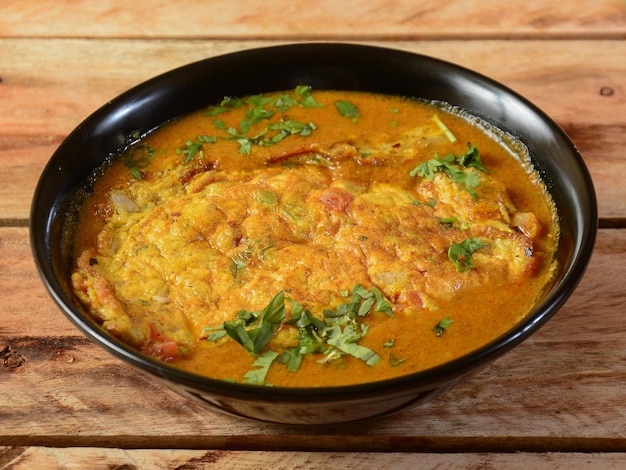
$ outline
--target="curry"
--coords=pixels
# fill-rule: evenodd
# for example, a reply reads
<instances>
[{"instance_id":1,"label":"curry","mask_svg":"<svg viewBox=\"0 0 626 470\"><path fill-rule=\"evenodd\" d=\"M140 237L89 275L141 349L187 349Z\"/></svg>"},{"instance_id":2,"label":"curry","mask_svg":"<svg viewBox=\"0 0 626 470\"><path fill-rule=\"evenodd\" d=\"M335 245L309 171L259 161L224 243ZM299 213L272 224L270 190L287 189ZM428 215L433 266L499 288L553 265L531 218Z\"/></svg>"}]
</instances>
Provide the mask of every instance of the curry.
<instances>
[{"instance_id":1,"label":"curry","mask_svg":"<svg viewBox=\"0 0 626 470\"><path fill-rule=\"evenodd\" d=\"M445 104L391 96L355 92L316 90L304 85L288 91L241 97L226 97L221 103L168 123L138 139L122 155L102 169L81 209L75 243L75 267L71 279L76 296L105 330L144 353L188 371L213 378L250 384L295 387L335 386L375 381L417 372L461 356L497 338L526 316L553 277L559 232L555 206L522 144L473 116Z\"/></svg>"}]
</instances>

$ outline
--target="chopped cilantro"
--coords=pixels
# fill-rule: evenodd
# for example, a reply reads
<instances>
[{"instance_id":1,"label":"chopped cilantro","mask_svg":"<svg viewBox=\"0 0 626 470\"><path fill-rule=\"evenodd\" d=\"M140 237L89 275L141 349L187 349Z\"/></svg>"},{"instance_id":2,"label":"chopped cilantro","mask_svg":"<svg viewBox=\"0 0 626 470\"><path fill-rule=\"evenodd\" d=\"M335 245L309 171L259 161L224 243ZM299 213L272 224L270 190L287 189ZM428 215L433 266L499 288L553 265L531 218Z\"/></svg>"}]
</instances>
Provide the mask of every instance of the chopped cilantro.
<instances>
[{"instance_id":1,"label":"chopped cilantro","mask_svg":"<svg viewBox=\"0 0 626 470\"><path fill-rule=\"evenodd\" d=\"M214 136L203 135L199 135L197 140L203 143L215 143L217 142L217 138Z\"/></svg>"},{"instance_id":2,"label":"chopped cilantro","mask_svg":"<svg viewBox=\"0 0 626 470\"><path fill-rule=\"evenodd\" d=\"M273 362L277 357L279 353L272 351L266 351L266 352L257 357L252 365L258 369L253 369L247 372L244 377L244 383L256 385L265 385L265 379Z\"/></svg>"},{"instance_id":3,"label":"chopped cilantro","mask_svg":"<svg viewBox=\"0 0 626 470\"><path fill-rule=\"evenodd\" d=\"M246 264L244 260L238 257L233 257L235 258L231 258L231 263L229 269L233 277L234 281L239 282L243 273L245 269Z\"/></svg>"},{"instance_id":4,"label":"chopped cilantro","mask_svg":"<svg viewBox=\"0 0 626 470\"><path fill-rule=\"evenodd\" d=\"M195 141L188 141L185 143L185 147L177 149L175 153L185 156L184 163L188 163L197 153L202 157L202 143Z\"/></svg>"},{"instance_id":5,"label":"chopped cilantro","mask_svg":"<svg viewBox=\"0 0 626 470\"><path fill-rule=\"evenodd\" d=\"M298 370L301 364L303 356L296 348L284 351L277 359L277 362L281 363L286 365L288 370L294 372Z\"/></svg>"},{"instance_id":6,"label":"chopped cilantro","mask_svg":"<svg viewBox=\"0 0 626 470\"><path fill-rule=\"evenodd\" d=\"M284 134L284 136L292 135L296 135L307 136L311 135L313 131L317 129L316 125L314 123L310 122L307 124L294 120L283 120L269 125L268 128L271 130L277 130Z\"/></svg>"},{"instance_id":7,"label":"chopped cilantro","mask_svg":"<svg viewBox=\"0 0 626 470\"><path fill-rule=\"evenodd\" d=\"M392 351L391 353L390 351L389 358L389 362L392 367L395 367L405 362L407 358L406 357L400 358L396 358Z\"/></svg>"},{"instance_id":8,"label":"chopped cilantro","mask_svg":"<svg viewBox=\"0 0 626 470\"><path fill-rule=\"evenodd\" d=\"M128 158L125 164L133 176L138 179L142 179L142 174L140 170L147 167L154 156L155 152L153 148L144 144L139 144L131 148L128 154Z\"/></svg>"},{"instance_id":9,"label":"chopped cilantro","mask_svg":"<svg viewBox=\"0 0 626 470\"><path fill-rule=\"evenodd\" d=\"M204 327L203 332L209 334L205 337L209 341L216 341L221 338L226 336L227 334L222 325L218 327Z\"/></svg>"},{"instance_id":10,"label":"chopped cilantro","mask_svg":"<svg viewBox=\"0 0 626 470\"><path fill-rule=\"evenodd\" d=\"M480 185L480 177L478 172L472 169L476 169L486 173L487 171L480 161L480 153L476 147L468 144L469 150L463 155L449 154L443 157L436 157L422 163L411 170L409 174L413 177L418 176L432 180L436 172L445 172L457 183L465 186L465 188L475 199L478 195L474 189Z\"/></svg>"},{"instance_id":11,"label":"chopped cilantro","mask_svg":"<svg viewBox=\"0 0 626 470\"><path fill-rule=\"evenodd\" d=\"M216 119L212 121L213 125L218 129L222 130L226 130L227 128L227 127L225 123L222 119Z\"/></svg>"},{"instance_id":12,"label":"chopped cilantro","mask_svg":"<svg viewBox=\"0 0 626 470\"><path fill-rule=\"evenodd\" d=\"M471 258L472 254L479 249L485 246L485 242L478 238L469 238L460 243L452 243L448 251L448 257L454 264L459 272L463 272L472 268L473 264Z\"/></svg>"},{"instance_id":13,"label":"chopped cilantro","mask_svg":"<svg viewBox=\"0 0 626 470\"><path fill-rule=\"evenodd\" d=\"M393 318L393 314L390 302L384 297L378 288L372 287L370 290L374 295L376 299L376 311L384 313Z\"/></svg>"},{"instance_id":14,"label":"chopped cilantro","mask_svg":"<svg viewBox=\"0 0 626 470\"><path fill-rule=\"evenodd\" d=\"M353 324L348 324L343 329L337 325L326 330L325 334L327 343L335 347L339 350L354 357L359 358L367 364L373 366L380 360L380 356L370 349L356 343L366 334Z\"/></svg>"},{"instance_id":15,"label":"chopped cilantro","mask_svg":"<svg viewBox=\"0 0 626 470\"><path fill-rule=\"evenodd\" d=\"M478 149L474 146L468 143L468 150L462 157L458 158L458 162L461 166L469 168L470 167L474 167L488 174L488 171L483 165L480 159L480 153Z\"/></svg>"},{"instance_id":16,"label":"chopped cilantro","mask_svg":"<svg viewBox=\"0 0 626 470\"><path fill-rule=\"evenodd\" d=\"M301 103L303 107L309 108L318 107L323 107L323 104L317 102L311 93L311 87L307 85L300 85L296 87L295 91L302 99Z\"/></svg>"},{"instance_id":17,"label":"chopped cilantro","mask_svg":"<svg viewBox=\"0 0 626 470\"><path fill-rule=\"evenodd\" d=\"M250 312L243 310L237 313L237 319L225 322L223 325L227 334L241 345L252 354L259 354L261 351L269 342L285 317L284 292L279 292L261 312L256 311Z\"/></svg>"},{"instance_id":18,"label":"chopped cilantro","mask_svg":"<svg viewBox=\"0 0 626 470\"><path fill-rule=\"evenodd\" d=\"M317 128L313 122L303 123L293 120L283 120L271 123L271 118L275 116L275 111L286 112L291 108L297 106L308 108L323 107L323 104L316 101L311 92L311 87L307 85L298 85L292 94L283 93L277 96L252 95L245 98L225 97L219 105L209 107L203 114L208 117L214 117L243 106L247 106L245 118L240 120L238 127L227 125L223 119L217 118L212 121L215 128L226 133L226 136L210 136L212 144L219 139L235 141L239 146L238 153L250 155L254 146L268 147L276 144L291 135L310 136ZM184 148L178 149L177 153L185 155L185 163L189 162L196 153L201 152L201 143L209 141L200 140L195 142L189 141ZM249 135L254 125L265 121L269 122L267 126L262 129L255 135Z\"/></svg>"},{"instance_id":19,"label":"chopped cilantro","mask_svg":"<svg viewBox=\"0 0 626 470\"><path fill-rule=\"evenodd\" d=\"M446 316L438 323L433 327L433 329L438 337L441 337L446 329L450 327L452 325L453 321L449 316Z\"/></svg>"},{"instance_id":20,"label":"chopped cilantro","mask_svg":"<svg viewBox=\"0 0 626 470\"><path fill-rule=\"evenodd\" d=\"M223 113L228 112L231 108L224 106L212 106L203 114L208 117L217 115Z\"/></svg>"},{"instance_id":21,"label":"chopped cilantro","mask_svg":"<svg viewBox=\"0 0 626 470\"><path fill-rule=\"evenodd\" d=\"M349 118L357 119L359 116L359 111L357 107L352 102L345 100L340 100L334 103L339 113L343 116Z\"/></svg>"},{"instance_id":22,"label":"chopped cilantro","mask_svg":"<svg viewBox=\"0 0 626 470\"><path fill-rule=\"evenodd\" d=\"M297 100L286 94L281 94L274 104L279 111L283 112L294 106L298 104Z\"/></svg>"},{"instance_id":23,"label":"chopped cilantro","mask_svg":"<svg viewBox=\"0 0 626 470\"><path fill-rule=\"evenodd\" d=\"M207 340L214 341L227 336L239 343L252 354L259 355L267 346L282 323L298 329L297 345L280 351L266 350L253 365L260 368L248 372L244 378L247 383L262 383L272 363L277 362L285 365L289 371L298 371L304 356L320 353L323 357L319 362L329 362L346 354L361 360L372 367L380 360L380 356L369 348L357 343L367 334L369 326L361 320L372 311L381 312L393 318L393 313L389 302L376 287L367 289L358 284L350 292L341 292L348 302L339 305L333 310L328 309L323 312L323 320L316 317L300 303L288 298L291 308L291 318L285 322L285 297L282 291L274 298L262 312L242 310L237 313L234 320L224 322L221 327L204 329L208 334Z\"/></svg>"},{"instance_id":24,"label":"chopped cilantro","mask_svg":"<svg viewBox=\"0 0 626 470\"><path fill-rule=\"evenodd\" d=\"M248 119L241 122L241 127L242 131L246 132L250 129L251 125L261 121L262 120L271 118L275 113L265 108L256 107L249 109L246 115Z\"/></svg>"}]
</instances>

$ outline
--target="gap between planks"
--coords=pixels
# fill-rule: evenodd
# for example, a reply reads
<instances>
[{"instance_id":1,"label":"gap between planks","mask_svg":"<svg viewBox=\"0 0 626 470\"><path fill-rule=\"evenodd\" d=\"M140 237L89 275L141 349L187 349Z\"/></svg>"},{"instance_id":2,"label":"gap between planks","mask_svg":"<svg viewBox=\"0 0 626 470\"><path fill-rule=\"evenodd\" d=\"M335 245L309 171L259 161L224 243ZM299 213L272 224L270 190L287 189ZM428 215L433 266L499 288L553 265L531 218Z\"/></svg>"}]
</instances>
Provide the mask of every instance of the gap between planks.
<instances>
[{"instance_id":1,"label":"gap between planks","mask_svg":"<svg viewBox=\"0 0 626 470\"><path fill-rule=\"evenodd\" d=\"M335 425L330 429L339 430L338 434L333 433L314 435L303 433L291 432L287 439L283 436L261 434L257 435L234 436L230 435L218 436L160 435L122 435L116 436L88 435L20 435L0 434L0 445L4 446L65 448L66 447L91 447L117 449L162 449L201 450L206 449L235 451L332 452L430 452L465 453L477 452L488 453L530 452L534 453L553 452L580 452L589 453L612 452L626 452L626 437L612 437L507 436L468 436L464 437L426 436L361 436L349 435L341 432L341 425ZM286 429L294 431L293 427L287 425Z\"/></svg>"}]
</instances>

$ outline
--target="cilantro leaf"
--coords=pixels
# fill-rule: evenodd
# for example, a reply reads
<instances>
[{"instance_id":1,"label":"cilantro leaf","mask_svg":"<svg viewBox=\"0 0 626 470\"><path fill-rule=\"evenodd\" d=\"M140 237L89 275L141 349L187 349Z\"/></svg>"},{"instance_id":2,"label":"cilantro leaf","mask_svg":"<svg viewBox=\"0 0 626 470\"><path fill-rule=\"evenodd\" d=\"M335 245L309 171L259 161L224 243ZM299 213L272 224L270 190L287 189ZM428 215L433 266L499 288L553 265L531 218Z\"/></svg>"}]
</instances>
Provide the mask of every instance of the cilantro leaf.
<instances>
[{"instance_id":1,"label":"cilantro leaf","mask_svg":"<svg viewBox=\"0 0 626 470\"><path fill-rule=\"evenodd\" d=\"M452 243L448 251L448 257L454 264L459 272L467 271L473 267L471 257L474 252L486 245L484 241L478 238L469 238L460 243Z\"/></svg>"},{"instance_id":2,"label":"cilantro leaf","mask_svg":"<svg viewBox=\"0 0 626 470\"><path fill-rule=\"evenodd\" d=\"M378 288L372 287L370 290L373 292L376 299L376 311L384 313L392 318L394 315L391 306L390 302L385 298Z\"/></svg>"},{"instance_id":3,"label":"cilantro leaf","mask_svg":"<svg viewBox=\"0 0 626 470\"><path fill-rule=\"evenodd\" d=\"M259 107L251 108L247 111L247 116L249 119L249 124L247 124L247 127L244 132L246 132L252 124L259 122L262 120L271 118L274 114L273 112L265 108ZM242 128L243 131L243 125Z\"/></svg>"},{"instance_id":4,"label":"cilantro leaf","mask_svg":"<svg viewBox=\"0 0 626 470\"><path fill-rule=\"evenodd\" d=\"M202 157L202 142L198 141L187 141L184 148L180 148L176 150L176 153L185 156L184 163L188 163L197 153Z\"/></svg>"},{"instance_id":5,"label":"cilantro leaf","mask_svg":"<svg viewBox=\"0 0 626 470\"><path fill-rule=\"evenodd\" d=\"M446 316L438 323L433 327L433 329L438 337L441 337L446 329L452 325L453 321L449 316Z\"/></svg>"},{"instance_id":6,"label":"cilantro leaf","mask_svg":"<svg viewBox=\"0 0 626 470\"><path fill-rule=\"evenodd\" d=\"M334 326L326 331L327 342L341 351L352 356L362 360L369 366L373 366L380 360L380 356L370 349L357 343L364 335L358 332L356 325L347 324L342 331L341 326Z\"/></svg>"},{"instance_id":7,"label":"cilantro leaf","mask_svg":"<svg viewBox=\"0 0 626 470\"><path fill-rule=\"evenodd\" d=\"M224 322L224 328L227 334L233 339L239 343L252 354L259 354L264 347L269 343L285 316L284 291L280 291L261 312L250 312L243 310L238 313L238 319ZM253 328L248 326L251 322L259 325Z\"/></svg>"},{"instance_id":8,"label":"cilantro leaf","mask_svg":"<svg viewBox=\"0 0 626 470\"><path fill-rule=\"evenodd\" d=\"M284 364L286 364L288 370L294 372L298 370L302 362L303 355L296 349L294 348L283 352L277 359L277 362Z\"/></svg>"},{"instance_id":9,"label":"cilantro leaf","mask_svg":"<svg viewBox=\"0 0 626 470\"><path fill-rule=\"evenodd\" d=\"M224 329L223 325L222 325L218 327L207 327L203 328L203 332L208 334L206 338L209 341L216 341L221 338L227 335L226 331Z\"/></svg>"},{"instance_id":10,"label":"cilantro leaf","mask_svg":"<svg viewBox=\"0 0 626 470\"><path fill-rule=\"evenodd\" d=\"M224 97L219 106L212 106L208 108L204 115L208 117L214 116L220 114L230 111L231 109L239 107L243 105L242 99L238 98L228 97Z\"/></svg>"},{"instance_id":11,"label":"cilantro leaf","mask_svg":"<svg viewBox=\"0 0 626 470\"><path fill-rule=\"evenodd\" d=\"M474 198L478 197L478 193L473 189L480 185L480 178L479 174L475 169L488 173L487 169L483 166L480 160L480 154L478 150L475 146L468 144L469 149L464 155L458 156L454 154L449 154L443 157L436 157L421 163L410 171L409 175L413 177L418 176L432 180L436 172L445 172L457 183L464 186L470 195Z\"/></svg>"},{"instance_id":12,"label":"cilantro leaf","mask_svg":"<svg viewBox=\"0 0 626 470\"><path fill-rule=\"evenodd\" d=\"M272 98L264 96L260 94L256 94L258 95L252 95L248 97L245 101L245 104L250 104L256 107L262 107L272 102Z\"/></svg>"},{"instance_id":13,"label":"cilantro leaf","mask_svg":"<svg viewBox=\"0 0 626 470\"><path fill-rule=\"evenodd\" d=\"M286 94L281 94L273 105L280 111L283 112L294 106L298 104L297 100Z\"/></svg>"},{"instance_id":14,"label":"cilantro leaf","mask_svg":"<svg viewBox=\"0 0 626 470\"><path fill-rule=\"evenodd\" d=\"M294 120L281 120L281 121L271 124L267 127L271 130L278 130L284 132L285 136L290 135L295 135L308 136L317 128L315 124L311 122L307 124Z\"/></svg>"},{"instance_id":15,"label":"cilantro leaf","mask_svg":"<svg viewBox=\"0 0 626 470\"><path fill-rule=\"evenodd\" d=\"M266 321L277 324L283 320L285 316L284 291L281 291L271 300L267 306L263 311L263 320Z\"/></svg>"},{"instance_id":16,"label":"cilantro leaf","mask_svg":"<svg viewBox=\"0 0 626 470\"><path fill-rule=\"evenodd\" d=\"M227 127L225 123L222 119L216 119L212 121L213 125L218 129L222 130L226 130Z\"/></svg>"},{"instance_id":17,"label":"cilantro leaf","mask_svg":"<svg viewBox=\"0 0 626 470\"><path fill-rule=\"evenodd\" d=\"M243 106L243 102L240 98L236 97L230 97L226 96L221 102L220 105L225 107L236 108Z\"/></svg>"},{"instance_id":18,"label":"cilantro leaf","mask_svg":"<svg viewBox=\"0 0 626 470\"><path fill-rule=\"evenodd\" d=\"M311 93L311 87L307 85L298 85L295 90L296 94L297 94L302 98L301 105L306 108L323 107L323 104L317 102Z\"/></svg>"},{"instance_id":19,"label":"cilantro leaf","mask_svg":"<svg viewBox=\"0 0 626 470\"><path fill-rule=\"evenodd\" d=\"M337 110L342 116L355 119L359 117L359 111L357 107L352 102L345 100L340 100L335 102L335 107L336 105Z\"/></svg>"},{"instance_id":20,"label":"cilantro leaf","mask_svg":"<svg viewBox=\"0 0 626 470\"><path fill-rule=\"evenodd\" d=\"M462 166L467 168L474 167L488 174L488 171L483 165L480 159L480 153L478 149L474 146L468 143L468 151L462 156L458 158L458 163Z\"/></svg>"},{"instance_id":21,"label":"cilantro leaf","mask_svg":"<svg viewBox=\"0 0 626 470\"><path fill-rule=\"evenodd\" d=\"M248 371L244 376L244 383L256 385L265 385L265 380L271 366L274 361L277 357L279 353L272 351L267 351L261 355L253 362L253 366L259 368Z\"/></svg>"},{"instance_id":22,"label":"cilantro leaf","mask_svg":"<svg viewBox=\"0 0 626 470\"><path fill-rule=\"evenodd\" d=\"M405 362L407 358L405 357L399 358L395 357L393 353L391 351L389 357L389 362L392 367L395 367Z\"/></svg>"},{"instance_id":23,"label":"cilantro leaf","mask_svg":"<svg viewBox=\"0 0 626 470\"><path fill-rule=\"evenodd\" d=\"M223 326L226 333L233 339L243 346L247 350L250 352L253 352L255 348L254 342L252 340L246 329L244 324L241 321L233 320L224 322Z\"/></svg>"}]
</instances>

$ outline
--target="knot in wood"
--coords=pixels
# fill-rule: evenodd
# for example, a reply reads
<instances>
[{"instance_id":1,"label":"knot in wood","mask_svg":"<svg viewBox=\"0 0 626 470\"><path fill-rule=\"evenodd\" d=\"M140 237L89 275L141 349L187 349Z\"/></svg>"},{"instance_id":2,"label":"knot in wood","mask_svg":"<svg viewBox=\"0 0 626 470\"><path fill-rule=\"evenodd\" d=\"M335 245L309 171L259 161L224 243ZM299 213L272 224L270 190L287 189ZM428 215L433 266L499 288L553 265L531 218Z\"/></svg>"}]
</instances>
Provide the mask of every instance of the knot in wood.
<instances>
[{"instance_id":1,"label":"knot in wood","mask_svg":"<svg viewBox=\"0 0 626 470\"><path fill-rule=\"evenodd\" d=\"M5 346L0 352L0 359L2 366L2 370L6 372L11 372L16 370L23 366L26 362L26 358L21 354L13 349L9 346Z\"/></svg>"},{"instance_id":2,"label":"knot in wood","mask_svg":"<svg viewBox=\"0 0 626 470\"><path fill-rule=\"evenodd\" d=\"M603 96L613 96L615 92L615 90L611 87L607 86L603 86L600 90L600 95Z\"/></svg>"}]
</instances>

